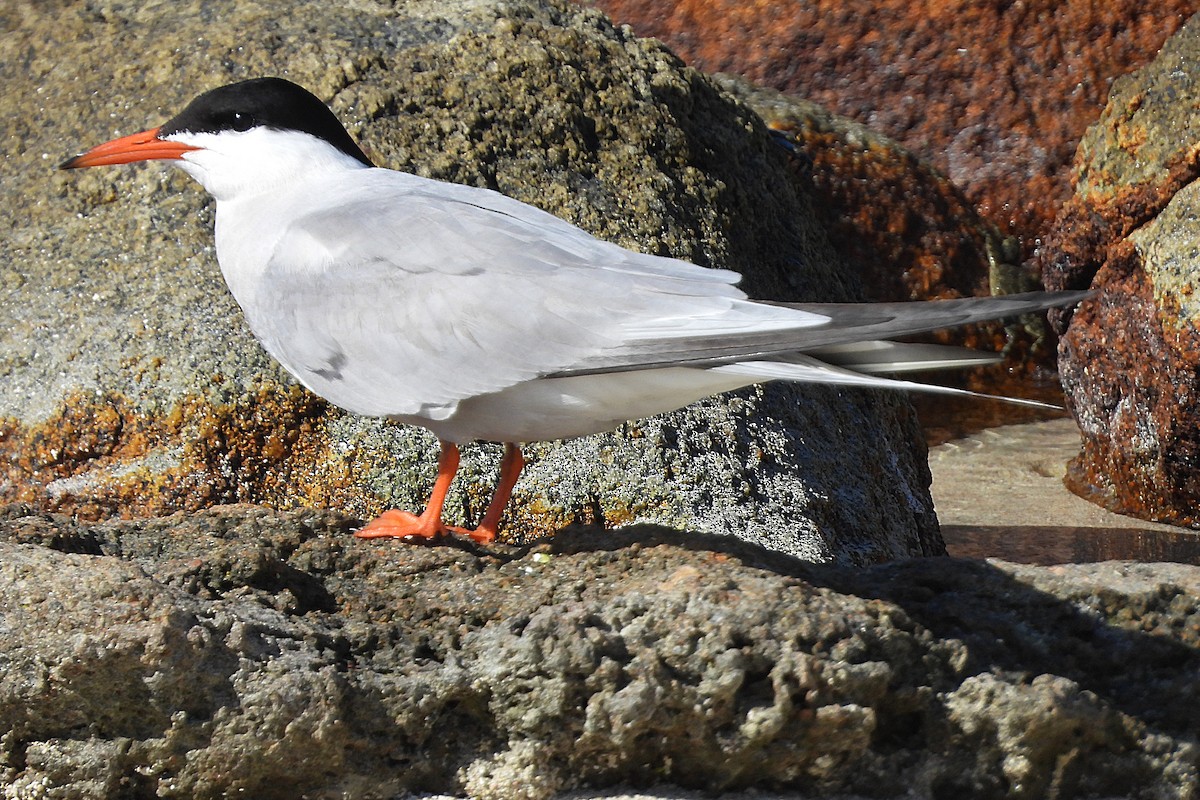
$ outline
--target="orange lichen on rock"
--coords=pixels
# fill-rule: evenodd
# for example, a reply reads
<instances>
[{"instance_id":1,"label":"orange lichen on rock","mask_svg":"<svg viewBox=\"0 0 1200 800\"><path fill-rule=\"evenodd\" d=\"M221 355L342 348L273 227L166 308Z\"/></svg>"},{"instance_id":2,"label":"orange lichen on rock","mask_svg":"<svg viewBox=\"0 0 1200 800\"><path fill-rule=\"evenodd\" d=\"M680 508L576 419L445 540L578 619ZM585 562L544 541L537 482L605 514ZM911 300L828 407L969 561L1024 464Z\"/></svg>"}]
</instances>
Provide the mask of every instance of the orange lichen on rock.
<instances>
[{"instance_id":1,"label":"orange lichen on rock","mask_svg":"<svg viewBox=\"0 0 1200 800\"><path fill-rule=\"evenodd\" d=\"M1124 263L1108 262L1103 279L1104 293L1081 311L1065 338L1062 368L1083 433L1080 454L1070 462L1065 482L1072 491L1114 512L1186 526L1200 525L1200 483L1196 478L1200 455L1200 440L1195 413L1200 391L1195 365L1200 362L1200 331L1178 324L1178 313L1157 306L1152 286L1133 248L1129 246Z\"/></svg>"},{"instance_id":2,"label":"orange lichen on rock","mask_svg":"<svg viewBox=\"0 0 1200 800\"><path fill-rule=\"evenodd\" d=\"M4 466L0 500L27 502L40 509L72 514L84 519L157 515L236 502L249 502L288 506L305 499L305 489L320 483L322 500L332 500L347 483L347 475L330 475L324 402L301 388L268 384L221 403L192 395L161 415L140 410L128 399L112 393L73 392L55 414L40 424L25 426L10 418L0 423L0 453Z\"/></svg>"}]
</instances>

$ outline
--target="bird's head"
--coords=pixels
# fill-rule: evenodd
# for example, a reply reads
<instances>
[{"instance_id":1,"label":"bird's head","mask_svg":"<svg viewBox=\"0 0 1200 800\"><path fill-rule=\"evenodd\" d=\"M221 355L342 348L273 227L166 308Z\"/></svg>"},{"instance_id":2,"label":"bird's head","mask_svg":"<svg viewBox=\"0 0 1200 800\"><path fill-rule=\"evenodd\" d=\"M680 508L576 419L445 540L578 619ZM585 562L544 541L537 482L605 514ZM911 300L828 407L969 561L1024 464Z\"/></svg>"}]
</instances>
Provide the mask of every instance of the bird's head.
<instances>
[{"instance_id":1,"label":"bird's head","mask_svg":"<svg viewBox=\"0 0 1200 800\"><path fill-rule=\"evenodd\" d=\"M161 126L106 142L62 163L59 168L70 169L153 160L176 161L218 200L292 181L298 176L331 169L350 169L374 166L327 106L302 87L281 78L259 78L220 87L198 96L181 112Z\"/></svg>"}]
</instances>

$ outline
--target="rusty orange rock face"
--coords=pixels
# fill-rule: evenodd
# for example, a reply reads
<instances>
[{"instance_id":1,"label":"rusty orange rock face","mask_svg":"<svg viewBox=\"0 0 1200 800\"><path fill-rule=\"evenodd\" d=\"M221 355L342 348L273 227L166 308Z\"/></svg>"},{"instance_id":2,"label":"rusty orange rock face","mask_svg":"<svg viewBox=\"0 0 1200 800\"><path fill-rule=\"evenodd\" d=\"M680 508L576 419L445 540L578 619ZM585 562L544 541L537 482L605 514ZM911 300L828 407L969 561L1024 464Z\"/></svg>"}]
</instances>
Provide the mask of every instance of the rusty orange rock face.
<instances>
[{"instance_id":1,"label":"rusty orange rock face","mask_svg":"<svg viewBox=\"0 0 1200 800\"><path fill-rule=\"evenodd\" d=\"M1062 339L1059 370L1083 435L1083 445L1067 476L1068 486L1078 494L1121 513L1188 526L1200 526L1200 314L1193 298L1200 274L1195 255L1200 249L1200 191L1200 149L1193 132L1200 121L1200 90L1190 69L1200 51L1200 24L1190 24L1166 44L1155 62L1117 82L1103 115L1081 143L1075 169L1075 191L1040 250L1039 260L1050 288L1094 286L1100 293L1076 314Z\"/></svg>"},{"instance_id":2,"label":"rusty orange rock face","mask_svg":"<svg viewBox=\"0 0 1200 800\"><path fill-rule=\"evenodd\" d=\"M1155 302L1153 285L1132 246L1120 257L1110 258L1097 280L1104 288L1098 300L1083 307L1064 338L1061 372L1083 432L1081 453L1070 463L1065 481L1073 492L1118 513L1186 526L1200 525L1200 429L1196 414L1200 386L1195 365L1200 364L1200 331L1190 324L1179 324L1177 309L1161 308Z\"/></svg>"},{"instance_id":3,"label":"rusty orange rock face","mask_svg":"<svg viewBox=\"0 0 1200 800\"><path fill-rule=\"evenodd\" d=\"M1070 463L1065 483L1077 494L1118 513L1186 526L1200 525L1200 436L1196 411L1200 390L1197 367L1200 362L1200 332L1189 322L1180 320L1179 309L1158 305L1152 280L1137 249L1126 241L1092 251L1099 264L1093 280L1101 289L1100 296L1077 312L1062 340L1059 371L1082 432L1081 453ZM1094 232L1083 227L1078 231L1076 257L1095 237ZM1066 273L1051 274L1050 283L1065 285Z\"/></svg>"},{"instance_id":4,"label":"rusty orange rock face","mask_svg":"<svg viewBox=\"0 0 1200 800\"><path fill-rule=\"evenodd\" d=\"M767 86L804 97L899 140L946 173L1002 232L1022 238L1027 256L1035 237L1047 227L1070 188L1062 176L1087 125L1096 119L1105 102L1112 79L1150 60L1165 40L1200 6L1195 0L1166 0L1158 3L1037 0L1022 3L953 1L915 4L897 0L816 0L799 4L785 0L674 0L598 0L597 5L641 35L660 38L692 65L706 71L730 71Z\"/></svg>"},{"instance_id":5,"label":"rusty orange rock face","mask_svg":"<svg viewBox=\"0 0 1200 800\"><path fill-rule=\"evenodd\" d=\"M870 129L831 114L812 103L724 77L721 84L760 114L794 156L787 162L795 179L813 199L813 213L823 224L844 265L857 278L866 300L891 301L951 298L989 293L988 260L1004 260L1004 236L976 212L963 193L942 174L899 143Z\"/></svg>"}]
</instances>

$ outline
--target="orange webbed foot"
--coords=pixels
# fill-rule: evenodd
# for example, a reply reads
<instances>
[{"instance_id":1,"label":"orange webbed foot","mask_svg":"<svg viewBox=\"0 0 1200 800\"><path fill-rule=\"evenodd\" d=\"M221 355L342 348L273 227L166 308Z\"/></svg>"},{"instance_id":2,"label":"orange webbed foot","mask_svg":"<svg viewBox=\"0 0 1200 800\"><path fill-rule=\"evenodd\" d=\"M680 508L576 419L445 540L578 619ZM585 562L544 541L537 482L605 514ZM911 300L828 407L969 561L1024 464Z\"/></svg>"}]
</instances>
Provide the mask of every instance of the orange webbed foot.
<instances>
[{"instance_id":1,"label":"orange webbed foot","mask_svg":"<svg viewBox=\"0 0 1200 800\"><path fill-rule=\"evenodd\" d=\"M449 534L450 529L437 518L431 515L417 515L401 510L390 510L380 515L354 534L357 538L369 539L380 538L400 538L405 539L414 538L435 539Z\"/></svg>"}]
</instances>

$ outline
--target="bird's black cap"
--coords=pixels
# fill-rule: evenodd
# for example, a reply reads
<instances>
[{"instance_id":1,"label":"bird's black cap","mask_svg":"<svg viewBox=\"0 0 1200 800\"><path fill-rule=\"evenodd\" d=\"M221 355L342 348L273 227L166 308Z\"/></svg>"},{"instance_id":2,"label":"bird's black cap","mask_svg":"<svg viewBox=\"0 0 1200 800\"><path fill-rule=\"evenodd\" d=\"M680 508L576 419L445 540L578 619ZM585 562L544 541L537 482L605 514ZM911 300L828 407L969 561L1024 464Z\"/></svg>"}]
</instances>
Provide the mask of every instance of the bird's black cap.
<instances>
[{"instance_id":1,"label":"bird's black cap","mask_svg":"<svg viewBox=\"0 0 1200 800\"><path fill-rule=\"evenodd\" d=\"M311 93L296 84L282 78L268 77L248 80L219 87L198 96L182 111L161 126L158 136L163 139L173 133L216 133L224 131L242 131L257 127L303 132L328 142L341 151L368 166L374 165L354 141L329 108Z\"/></svg>"}]
</instances>

